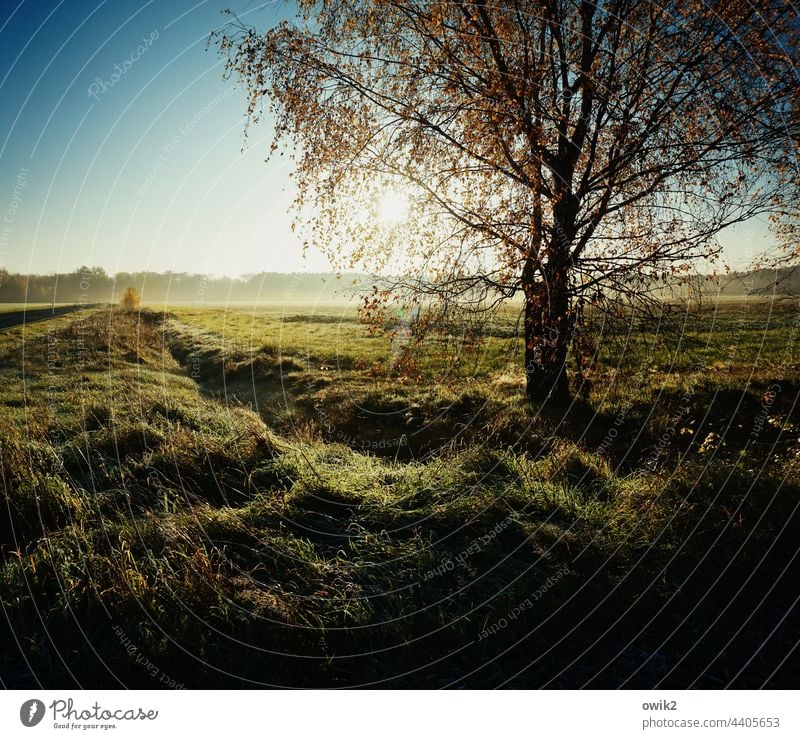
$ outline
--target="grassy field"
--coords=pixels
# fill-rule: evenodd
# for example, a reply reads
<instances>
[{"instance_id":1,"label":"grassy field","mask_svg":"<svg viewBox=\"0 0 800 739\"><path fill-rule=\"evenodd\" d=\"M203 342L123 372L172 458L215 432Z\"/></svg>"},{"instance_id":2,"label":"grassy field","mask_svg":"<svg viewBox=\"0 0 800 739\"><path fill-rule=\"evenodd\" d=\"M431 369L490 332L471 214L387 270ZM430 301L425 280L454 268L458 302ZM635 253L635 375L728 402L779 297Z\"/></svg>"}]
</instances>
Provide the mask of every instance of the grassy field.
<instances>
[{"instance_id":1,"label":"grassy field","mask_svg":"<svg viewBox=\"0 0 800 739\"><path fill-rule=\"evenodd\" d=\"M497 315L479 338L454 330L407 356L409 317L397 312L377 334L359 323L354 309L332 306L175 306L166 311L88 311L0 333L0 468L6 508L0 523L0 595L9 630L0 653L0 676L5 687L237 687L274 686L479 687L797 687L800 464L798 305L751 300L674 315L658 329L628 319L597 327L598 362L589 396L567 408L530 408L525 402L515 313Z\"/></svg>"}]
</instances>

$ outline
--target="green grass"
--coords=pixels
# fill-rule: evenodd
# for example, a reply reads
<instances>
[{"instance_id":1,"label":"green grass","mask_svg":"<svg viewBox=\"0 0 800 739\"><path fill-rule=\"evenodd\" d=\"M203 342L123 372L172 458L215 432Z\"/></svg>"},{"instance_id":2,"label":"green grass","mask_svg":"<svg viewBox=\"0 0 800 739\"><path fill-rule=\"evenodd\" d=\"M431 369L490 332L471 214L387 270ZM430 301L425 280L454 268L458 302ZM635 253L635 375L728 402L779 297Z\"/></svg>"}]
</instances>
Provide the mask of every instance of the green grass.
<instances>
[{"instance_id":1,"label":"green grass","mask_svg":"<svg viewBox=\"0 0 800 739\"><path fill-rule=\"evenodd\" d=\"M176 354L206 390L217 397L248 404L282 434L344 443L363 450L392 455L401 444L401 454L423 455L453 442L494 443L505 446L527 440L535 445L557 428L580 436L585 443L600 445L615 417L626 420L620 442L605 445L609 455L622 454L623 442L636 443L642 452L666 431L689 396L692 408L681 416L684 442L692 441L698 449L708 435L726 428L732 450L741 451L752 430L745 426L761 412L762 396L779 378L781 389L774 410L788 413L797 391L796 350L800 327L793 304L767 304L754 300L734 304L729 301L696 313L679 314L670 319L679 331L663 322L660 331L601 326L595 342L599 349L587 414L574 409L565 429L561 418L537 418L534 429L524 403L521 346L514 332L516 317L510 310L491 322L482 343L459 347L457 334L448 338L448 348L432 342L415 359L416 365L411 372L390 336L372 333L358 322L354 309L295 314L272 308L179 309L167 320L168 334ZM771 443L774 435L760 433L754 443ZM734 421L731 416L738 408L744 412Z\"/></svg>"},{"instance_id":2,"label":"green grass","mask_svg":"<svg viewBox=\"0 0 800 739\"><path fill-rule=\"evenodd\" d=\"M511 315L501 316L479 346L459 346L457 334L422 352L413 371L399 363L388 336L370 334L353 311L178 307L169 313L93 310L0 334L0 469L7 513L0 519L0 595L14 637L0 653L0 675L6 686L246 687L255 685L426 687L580 687L788 686L793 665L780 662L798 638L797 619L788 618L797 568L799 464L795 309L727 305L690 323L684 335L641 333L624 341L609 336L589 399L568 410L526 407Z\"/></svg>"}]
</instances>

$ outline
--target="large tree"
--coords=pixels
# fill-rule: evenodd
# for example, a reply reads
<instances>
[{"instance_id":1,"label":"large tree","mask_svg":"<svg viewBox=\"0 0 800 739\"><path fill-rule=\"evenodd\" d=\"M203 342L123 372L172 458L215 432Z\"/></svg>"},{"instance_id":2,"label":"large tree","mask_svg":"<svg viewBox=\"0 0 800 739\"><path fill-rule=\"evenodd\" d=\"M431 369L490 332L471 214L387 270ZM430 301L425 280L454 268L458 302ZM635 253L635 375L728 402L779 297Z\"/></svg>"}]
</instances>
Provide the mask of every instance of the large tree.
<instances>
[{"instance_id":1,"label":"large tree","mask_svg":"<svg viewBox=\"0 0 800 739\"><path fill-rule=\"evenodd\" d=\"M411 276L405 284L452 301L480 299L482 306L520 294L524 299L525 364L528 395L533 399L568 395L566 358L581 308L598 293L629 290L636 277L664 276L718 251L717 234L726 227L757 215L792 212L798 135L798 18L788 3L763 0L724 3L699 0L602 0L484 1L300 0L297 17L264 33L232 23L219 37L229 70L247 84L252 119L269 107L276 127L275 150L287 139L296 162L299 213L309 225L311 237L340 264ZM373 217L387 191L407 199L412 217L406 220Z\"/></svg>"}]
</instances>

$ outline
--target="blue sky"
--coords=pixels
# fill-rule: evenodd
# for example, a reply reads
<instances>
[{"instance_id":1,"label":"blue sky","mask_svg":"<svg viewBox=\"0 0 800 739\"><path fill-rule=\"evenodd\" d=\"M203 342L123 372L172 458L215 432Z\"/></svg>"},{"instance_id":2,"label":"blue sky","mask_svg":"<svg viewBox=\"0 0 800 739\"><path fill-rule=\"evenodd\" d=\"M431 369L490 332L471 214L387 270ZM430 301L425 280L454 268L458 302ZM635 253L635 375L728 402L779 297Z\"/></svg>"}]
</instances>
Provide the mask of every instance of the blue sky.
<instances>
[{"instance_id":1,"label":"blue sky","mask_svg":"<svg viewBox=\"0 0 800 739\"><path fill-rule=\"evenodd\" d=\"M137 4L115 0L26 0L16 5L12 0L0 8L0 231L0 267L21 272L69 271L83 264L101 266L108 271L169 270L234 275L260 271L318 271L328 269L328 262L316 252L303 257L285 212L293 196L286 159L265 162L271 131L268 121L251 130L244 150L244 92L223 79L221 61L214 49L205 48L209 32L227 20L220 12L228 6L249 24L265 29L293 11L285 0L157 0ZM723 238L733 267L742 267L770 242L761 226L750 224Z\"/></svg>"},{"instance_id":2,"label":"blue sky","mask_svg":"<svg viewBox=\"0 0 800 739\"><path fill-rule=\"evenodd\" d=\"M11 218L0 244L0 266L13 271L48 272L70 270L82 264L99 265L110 272L145 269L186 271L233 275L264 270L285 271L327 269L327 261L312 253L304 260L286 214L292 193L286 161L265 162L271 130L268 122L252 130L244 150L244 92L223 79L220 56L206 45L209 32L227 20L220 11L228 7L254 26L264 29L292 11L288 3L217 0L152 0L140 5L117 0L45 2L28 0L17 5L4 3L0 19L0 207Z\"/></svg>"}]
</instances>

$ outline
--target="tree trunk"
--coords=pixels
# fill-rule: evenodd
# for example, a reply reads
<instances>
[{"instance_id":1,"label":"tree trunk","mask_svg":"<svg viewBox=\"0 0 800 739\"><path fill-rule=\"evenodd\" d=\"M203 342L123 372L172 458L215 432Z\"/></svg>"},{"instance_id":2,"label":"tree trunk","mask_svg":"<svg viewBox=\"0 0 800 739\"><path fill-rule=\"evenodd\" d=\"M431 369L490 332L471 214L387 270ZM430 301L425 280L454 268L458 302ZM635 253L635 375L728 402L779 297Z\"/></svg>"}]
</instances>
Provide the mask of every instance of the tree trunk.
<instances>
[{"instance_id":1,"label":"tree trunk","mask_svg":"<svg viewBox=\"0 0 800 739\"><path fill-rule=\"evenodd\" d=\"M571 333L571 326L567 285L568 271L565 264L557 263L546 268L546 279L535 282L525 288L525 349L526 391L528 399L535 402L553 401L560 402L568 400L570 396L566 362Z\"/></svg>"},{"instance_id":2,"label":"tree trunk","mask_svg":"<svg viewBox=\"0 0 800 739\"><path fill-rule=\"evenodd\" d=\"M542 250L545 258L538 266L538 277L533 258L528 259L523 270L522 280L525 297L525 346L526 392L529 401L540 402L550 400L561 402L569 400L570 396L567 368L567 353L571 342L573 329L569 290L571 255L571 245L575 235L575 223L579 202L566 184L571 181L572 162L566 161L559 172L559 181L565 184L553 204L553 225L551 237ZM533 254L538 255L541 251L534 247ZM541 235L541 221L536 231Z\"/></svg>"}]
</instances>

